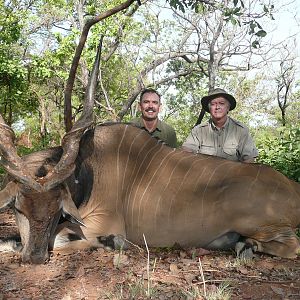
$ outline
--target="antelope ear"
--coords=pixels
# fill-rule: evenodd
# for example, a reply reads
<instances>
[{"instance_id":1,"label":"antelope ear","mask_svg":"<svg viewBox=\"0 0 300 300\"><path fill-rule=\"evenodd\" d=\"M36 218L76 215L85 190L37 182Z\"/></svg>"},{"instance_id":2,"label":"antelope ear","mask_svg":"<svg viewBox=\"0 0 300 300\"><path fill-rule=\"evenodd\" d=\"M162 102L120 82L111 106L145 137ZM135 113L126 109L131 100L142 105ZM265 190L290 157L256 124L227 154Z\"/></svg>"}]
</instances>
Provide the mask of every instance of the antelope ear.
<instances>
[{"instance_id":1,"label":"antelope ear","mask_svg":"<svg viewBox=\"0 0 300 300\"><path fill-rule=\"evenodd\" d=\"M63 216L67 219L72 223L77 224L81 226L85 226L85 225L73 200L72 199L69 189L67 185L63 186L65 187L62 191L62 212Z\"/></svg>"},{"instance_id":2,"label":"antelope ear","mask_svg":"<svg viewBox=\"0 0 300 300\"><path fill-rule=\"evenodd\" d=\"M18 192L19 188L18 189L18 184L12 181L5 186L5 188L0 191L0 209L4 208L10 204L15 198Z\"/></svg>"}]
</instances>

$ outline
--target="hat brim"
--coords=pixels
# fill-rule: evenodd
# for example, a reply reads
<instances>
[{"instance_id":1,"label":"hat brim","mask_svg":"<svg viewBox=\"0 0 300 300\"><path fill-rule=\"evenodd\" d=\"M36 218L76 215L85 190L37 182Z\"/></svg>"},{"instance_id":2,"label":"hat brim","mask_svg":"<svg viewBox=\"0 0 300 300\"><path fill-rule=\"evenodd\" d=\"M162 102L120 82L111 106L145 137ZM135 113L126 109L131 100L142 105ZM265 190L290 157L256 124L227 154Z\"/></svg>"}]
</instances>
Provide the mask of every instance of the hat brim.
<instances>
[{"instance_id":1,"label":"hat brim","mask_svg":"<svg viewBox=\"0 0 300 300\"><path fill-rule=\"evenodd\" d=\"M209 109L208 105L210 101L218 97L223 97L228 100L230 104L230 109L228 110L233 110L236 106L236 102L235 98L231 95L226 93L216 93L216 94L205 96L201 99L201 103L203 108L206 112L210 112Z\"/></svg>"}]
</instances>

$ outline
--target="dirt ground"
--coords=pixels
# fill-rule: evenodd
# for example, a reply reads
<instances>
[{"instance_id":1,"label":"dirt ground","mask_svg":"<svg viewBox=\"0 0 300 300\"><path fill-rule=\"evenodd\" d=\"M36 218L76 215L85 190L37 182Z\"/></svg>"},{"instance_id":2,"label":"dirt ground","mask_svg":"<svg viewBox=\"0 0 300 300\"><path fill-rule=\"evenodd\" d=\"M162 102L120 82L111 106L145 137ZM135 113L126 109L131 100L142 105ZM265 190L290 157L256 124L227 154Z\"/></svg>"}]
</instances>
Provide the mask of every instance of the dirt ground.
<instances>
[{"instance_id":1,"label":"dirt ground","mask_svg":"<svg viewBox=\"0 0 300 300\"><path fill-rule=\"evenodd\" d=\"M0 254L0 300L9 299L65 299L156 299L160 300L169 299L207 299L233 300L242 299L273 299L300 299L300 257L293 260L277 258L264 255L258 255L251 261L242 261L235 258L234 253L209 252L202 249L149 249L132 246L133 248L122 252L100 249L74 252L70 254L52 254L50 261L43 265L27 265L21 263L19 254L10 252ZM0 212L0 239L10 237L18 232L11 211Z\"/></svg>"}]
</instances>

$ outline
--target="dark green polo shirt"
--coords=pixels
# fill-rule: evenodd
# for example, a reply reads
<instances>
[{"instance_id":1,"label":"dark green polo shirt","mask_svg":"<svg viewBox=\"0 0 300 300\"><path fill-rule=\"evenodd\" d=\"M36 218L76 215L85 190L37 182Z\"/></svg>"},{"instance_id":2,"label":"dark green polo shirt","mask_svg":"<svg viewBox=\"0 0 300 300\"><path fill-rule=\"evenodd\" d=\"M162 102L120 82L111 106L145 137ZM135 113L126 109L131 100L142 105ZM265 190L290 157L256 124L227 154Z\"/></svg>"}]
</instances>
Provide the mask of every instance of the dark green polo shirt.
<instances>
[{"instance_id":1,"label":"dark green polo shirt","mask_svg":"<svg viewBox=\"0 0 300 300\"><path fill-rule=\"evenodd\" d=\"M177 139L175 130L169 125L163 121L162 121L158 119L158 121L157 126L153 132L151 132L151 135L163 141L171 147L176 148L177 146ZM130 121L130 123L132 123L146 130L148 130L144 127L144 123L141 117L140 118L136 118Z\"/></svg>"}]
</instances>

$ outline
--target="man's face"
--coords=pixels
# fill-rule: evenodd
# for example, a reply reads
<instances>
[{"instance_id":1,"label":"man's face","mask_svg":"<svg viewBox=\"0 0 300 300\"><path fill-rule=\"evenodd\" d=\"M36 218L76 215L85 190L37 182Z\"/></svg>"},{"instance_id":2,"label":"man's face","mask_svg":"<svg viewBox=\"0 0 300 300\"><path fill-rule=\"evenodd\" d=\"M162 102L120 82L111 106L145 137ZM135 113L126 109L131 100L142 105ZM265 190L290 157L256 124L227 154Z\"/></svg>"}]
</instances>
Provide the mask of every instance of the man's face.
<instances>
[{"instance_id":1,"label":"man's face","mask_svg":"<svg viewBox=\"0 0 300 300\"><path fill-rule=\"evenodd\" d=\"M154 93L145 93L142 98L142 99L139 104L139 108L141 112L144 119L150 121L148 120L153 120L157 118L160 110L161 105L160 100L158 95Z\"/></svg>"},{"instance_id":2,"label":"man's face","mask_svg":"<svg viewBox=\"0 0 300 300\"><path fill-rule=\"evenodd\" d=\"M210 113L213 119L221 119L227 116L228 112L230 108L230 104L228 100L223 97L218 97L210 101L209 106Z\"/></svg>"}]
</instances>

